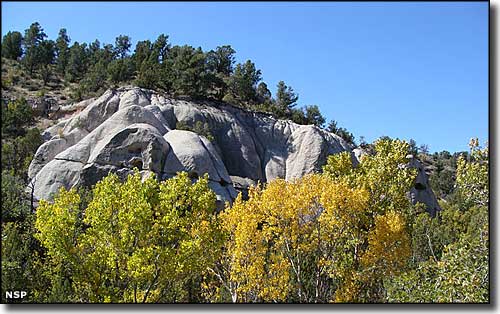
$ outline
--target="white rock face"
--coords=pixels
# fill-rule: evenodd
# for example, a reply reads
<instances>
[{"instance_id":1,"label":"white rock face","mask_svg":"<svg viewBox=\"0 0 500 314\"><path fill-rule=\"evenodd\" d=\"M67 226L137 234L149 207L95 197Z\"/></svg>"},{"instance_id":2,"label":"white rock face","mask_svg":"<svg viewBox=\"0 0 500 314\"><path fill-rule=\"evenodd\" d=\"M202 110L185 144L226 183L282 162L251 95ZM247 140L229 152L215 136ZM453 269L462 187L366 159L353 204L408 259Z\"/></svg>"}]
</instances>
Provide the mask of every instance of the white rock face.
<instances>
[{"instance_id":1,"label":"white rock face","mask_svg":"<svg viewBox=\"0 0 500 314\"><path fill-rule=\"evenodd\" d=\"M410 159L409 166L417 169L418 171L416 181L414 185L409 192L410 199L414 205L418 202L425 204L429 213L433 216L435 216L436 212L441 210L435 195L430 187L429 179L427 175L421 162L414 158Z\"/></svg>"},{"instance_id":2,"label":"white rock face","mask_svg":"<svg viewBox=\"0 0 500 314\"><path fill-rule=\"evenodd\" d=\"M133 87L107 91L96 100L80 102L74 106L84 110L46 130L43 136L48 139L37 151L28 172L34 186L35 199L50 199L62 187L69 188L80 185L92 186L110 172L114 172L123 177L137 167L145 177L155 172L157 178L164 179L174 176L178 171L187 171L194 180L208 172L210 186L216 193L220 206L235 199L239 190L243 192L250 185L279 178L290 180L321 169L329 155L344 151L351 151L349 145L342 138L311 125L299 125L289 121L275 119L265 114L250 112L221 103L195 102L171 99L152 91ZM176 125L180 122L191 127L198 121L207 124L214 139L210 141L203 136L190 131L176 130ZM423 192L419 190L413 193L418 199Z\"/></svg>"}]
</instances>

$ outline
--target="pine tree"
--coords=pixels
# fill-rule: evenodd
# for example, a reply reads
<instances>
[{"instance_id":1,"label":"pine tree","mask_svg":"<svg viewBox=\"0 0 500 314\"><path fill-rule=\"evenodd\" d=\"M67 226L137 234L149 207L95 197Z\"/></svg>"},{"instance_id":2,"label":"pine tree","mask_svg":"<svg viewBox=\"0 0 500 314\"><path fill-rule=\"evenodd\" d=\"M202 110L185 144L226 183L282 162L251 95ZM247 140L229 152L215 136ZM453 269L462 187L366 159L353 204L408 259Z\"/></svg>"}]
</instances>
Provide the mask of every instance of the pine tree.
<instances>
[{"instance_id":1,"label":"pine tree","mask_svg":"<svg viewBox=\"0 0 500 314\"><path fill-rule=\"evenodd\" d=\"M6 58L15 60L19 59L22 55L22 34L16 31L12 32L10 31L2 38L2 56Z\"/></svg>"},{"instance_id":2,"label":"pine tree","mask_svg":"<svg viewBox=\"0 0 500 314\"><path fill-rule=\"evenodd\" d=\"M28 70L31 75L40 62L40 54L39 47L41 43L47 36L38 22L34 22L36 23L31 24L30 28L25 30L24 42L23 40L25 54L23 60L24 65Z\"/></svg>"},{"instance_id":3,"label":"pine tree","mask_svg":"<svg viewBox=\"0 0 500 314\"><path fill-rule=\"evenodd\" d=\"M291 87L286 85L283 81L279 81L277 86L276 99L276 104L279 110L286 114L290 113L292 108L296 106L296 103L298 99L298 96Z\"/></svg>"},{"instance_id":4,"label":"pine tree","mask_svg":"<svg viewBox=\"0 0 500 314\"><path fill-rule=\"evenodd\" d=\"M64 74L68 63L69 55L69 45L70 39L65 28L62 28L59 32L58 38L57 38L55 46L55 50L57 58L57 67L56 65L57 70L60 74Z\"/></svg>"}]
</instances>

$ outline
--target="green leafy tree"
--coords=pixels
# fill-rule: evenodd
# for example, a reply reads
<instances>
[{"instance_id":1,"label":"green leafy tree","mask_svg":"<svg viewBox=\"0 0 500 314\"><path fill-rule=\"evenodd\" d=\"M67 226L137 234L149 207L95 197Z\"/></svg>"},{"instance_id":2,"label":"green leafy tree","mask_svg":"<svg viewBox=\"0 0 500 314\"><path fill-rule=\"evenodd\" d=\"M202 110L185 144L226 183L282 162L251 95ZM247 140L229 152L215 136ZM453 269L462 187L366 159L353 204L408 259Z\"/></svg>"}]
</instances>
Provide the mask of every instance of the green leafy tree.
<instances>
[{"instance_id":1,"label":"green leafy tree","mask_svg":"<svg viewBox=\"0 0 500 314\"><path fill-rule=\"evenodd\" d=\"M138 69L137 76L135 81L138 86L149 89L162 89L166 91L170 91L171 82L168 80L162 80L160 75L161 71L157 62L151 57L150 57L142 61L140 68Z\"/></svg>"},{"instance_id":2,"label":"green leafy tree","mask_svg":"<svg viewBox=\"0 0 500 314\"><path fill-rule=\"evenodd\" d=\"M86 92L96 92L100 91L104 89L108 86L107 82L108 70L106 64L103 60L99 60L96 64L92 65L81 82L82 89Z\"/></svg>"},{"instance_id":3,"label":"green leafy tree","mask_svg":"<svg viewBox=\"0 0 500 314\"><path fill-rule=\"evenodd\" d=\"M146 60L148 60L153 51L153 46L151 42L152 41L146 40L144 41L139 41L136 46L134 53L132 57L133 60L135 65L135 68L140 72L141 67L143 62Z\"/></svg>"},{"instance_id":4,"label":"green leafy tree","mask_svg":"<svg viewBox=\"0 0 500 314\"><path fill-rule=\"evenodd\" d=\"M103 56L103 52L101 48L101 44L99 40L96 39L91 43L88 45L87 52L86 52L90 66L92 66L104 59ZM109 59L105 61L111 61L111 58L109 58Z\"/></svg>"},{"instance_id":5,"label":"green leafy tree","mask_svg":"<svg viewBox=\"0 0 500 314\"><path fill-rule=\"evenodd\" d=\"M39 49L38 47L40 73L45 86L50 79L52 72L50 65L53 63L55 56L55 43L51 40L45 40L40 43Z\"/></svg>"},{"instance_id":6,"label":"green leafy tree","mask_svg":"<svg viewBox=\"0 0 500 314\"><path fill-rule=\"evenodd\" d=\"M2 168L12 170L13 174L23 179L27 183L28 176L27 175L27 171L32 160L34 154L38 148L43 142L43 140L38 129L34 128L33 129L23 130L24 134L13 138L4 138L2 141Z\"/></svg>"},{"instance_id":7,"label":"green leafy tree","mask_svg":"<svg viewBox=\"0 0 500 314\"><path fill-rule=\"evenodd\" d=\"M138 86L150 89L157 89L169 92L172 90L172 84L173 78L169 70L173 63L168 61L168 55L171 48L170 44L168 42L168 35L160 34L154 43L147 41L142 41L137 44L133 59L137 70L136 83Z\"/></svg>"},{"instance_id":8,"label":"green leafy tree","mask_svg":"<svg viewBox=\"0 0 500 314\"><path fill-rule=\"evenodd\" d=\"M471 158L467 160L459 156L457 172L457 202L440 202L443 209L436 218L419 215L413 228L414 250L419 253L420 257L413 267L399 276L386 281L388 302L413 302L478 303L489 302L489 269L488 176L488 148L480 149L477 139L473 139L470 144L471 148ZM423 243L427 243L427 250L422 249Z\"/></svg>"},{"instance_id":9,"label":"green leafy tree","mask_svg":"<svg viewBox=\"0 0 500 314\"><path fill-rule=\"evenodd\" d=\"M2 56L9 59L17 60L21 57L23 52L22 49L22 40L23 40L21 32L13 31L14 32L9 31L2 39Z\"/></svg>"},{"instance_id":10,"label":"green leafy tree","mask_svg":"<svg viewBox=\"0 0 500 314\"><path fill-rule=\"evenodd\" d=\"M30 207L28 201L29 197L25 191L25 182L17 176L13 175L13 171L3 170L2 173L2 189L1 193L2 197L2 222L11 222L24 220L30 213Z\"/></svg>"},{"instance_id":11,"label":"green leafy tree","mask_svg":"<svg viewBox=\"0 0 500 314\"><path fill-rule=\"evenodd\" d=\"M456 180L459 194L464 203L462 206L466 207L475 206L488 206L489 202L489 172L488 147L481 149L478 139L476 138L470 140L470 153L469 162L466 161L464 157L459 157L457 163L457 178Z\"/></svg>"}]
</instances>

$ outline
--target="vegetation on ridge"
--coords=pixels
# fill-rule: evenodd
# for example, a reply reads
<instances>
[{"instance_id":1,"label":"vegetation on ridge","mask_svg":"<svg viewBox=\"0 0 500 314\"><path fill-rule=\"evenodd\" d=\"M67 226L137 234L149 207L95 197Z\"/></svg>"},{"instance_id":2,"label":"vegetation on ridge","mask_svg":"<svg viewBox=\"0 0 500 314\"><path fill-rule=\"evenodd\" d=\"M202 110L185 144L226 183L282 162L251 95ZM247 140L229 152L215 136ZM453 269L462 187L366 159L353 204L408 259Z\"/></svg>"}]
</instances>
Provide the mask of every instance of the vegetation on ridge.
<instances>
[{"instance_id":1,"label":"vegetation on ridge","mask_svg":"<svg viewBox=\"0 0 500 314\"><path fill-rule=\"evenodd\" d=\"M196 99L209 99L227 102L239 107L266 112L282 119L290 119L299 124L313 124L323 128L326 122L317 105L307 105L302 108L297 108L298 94L283 81L278 82L276 96L273 97L267 85L262 79L262 73L251 60L235 64L235 50L229 45L220 46L211 51L204 51L199 47L171 45L168 35L162 34L154 41L146 40L138 41L132 53L131 37L119 34L114 44L102 44L97 39L91 43L74 42L71 46L71 40L66 29L61 29L55 41L48 38L40 24L35 22L22 34L16 31L7 33L2 40L2 61L4 65L19 61L23 68L9 67L2 79L4 89L16 90L17 85L32 88L33 80L29 78L41 79L40 88L70 88L69 97L75 100L80 100L101 94L105 89L124 84L130 84L167 93L172 96L186 96ZM344 139L354 144L354 138L351 134Z\"/></svg>"}]
</instances>

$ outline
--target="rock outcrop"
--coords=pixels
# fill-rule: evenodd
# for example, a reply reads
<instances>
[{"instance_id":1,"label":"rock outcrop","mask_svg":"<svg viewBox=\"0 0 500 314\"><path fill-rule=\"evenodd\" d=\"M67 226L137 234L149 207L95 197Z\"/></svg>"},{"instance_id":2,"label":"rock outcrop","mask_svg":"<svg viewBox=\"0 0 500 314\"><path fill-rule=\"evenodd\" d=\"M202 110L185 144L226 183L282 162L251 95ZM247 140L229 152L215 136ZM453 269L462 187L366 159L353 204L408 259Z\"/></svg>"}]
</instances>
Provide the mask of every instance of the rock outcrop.
<instances>
[{"instance_id":1,"label":"rock outcrop","mask_svg":"<svg viewBox=\"0 0 500 314\"><path fill-rule=\"evenodd\" d=\"M195 102L171 99L149 90L132 87L106 91L101 97L71 105L69 110L78 112L43 132L46 142L39 147L29 168L29 176L32 180L34 200L49 199L62 187L91 186L112 171L123 178L137 167L145 177L155 172L157 178L164 180L173 176L180 171L187 171L193 180L207 173L209 177L209 184L216 194L220 208L227 201L231 202L241 192L245 193L250 185L279 178L289 180L320 170L329 155L349 150L355 164L365 152L359 148L352 150L342 138L311 125L299 125L289 121L279 120L262 113L251 112L222 103L206 102ZM410 165L420 170L415 187L409 192L412 202L424 202L433 216L439 208L435 197L429 186L427 176L418 161L413 160ZM200 122L209 127L213 140L190 131L175 129L179 123L192 127Z\"/></svg>"},{"instance_id":2,"label":"rock outcrop","mask_svg":"<svg viewBox=\"0 0 500 314\"><path fill-rule=\"evenodd\" d=\"M210 185L217 195L220 205L235 198L238 192L259 181L265 182L278 178L293 179L321 169L328 155L350 150L349 144L338 136L311 125L299 125L290 121L278 120L266 114L246 111L223 103L205 102L194 102L170 99L152 91L138 88L122 88L115 90L109 90L100 97L91 101L87 101L83 110L47 129L43 135L47 140L37 151L29 169L29 175L32 180L35 199L50 199L62 187L69 188L80 185L91 186L111 171L124 176L137 167L144 176L154 172L158 178L165 179L173 176L179 171L187 171L193 179L208 172ZM212 141L194 132L176 129L177 123L193 127L197 121L208 125L213 137ZM83 108L79 103L73 107Z\"/></svg>"},{"instance_id":3,"label":"rock outcrop","mask_svg":"<svg viewBox=\"0 0 500 314\"><path fill-rule=\"evenodd\" d=\"M430 187L429 179L425 171L423 164L417 159L410 155L410 160L408 165L413 168L416 168L418 171L414 186L410 189L409 195L410 199L413 204L416 204L417 202L425 204L428 212L434 217L437 212L441 210L434 193Z\"/></svg>"}]
</instances>

